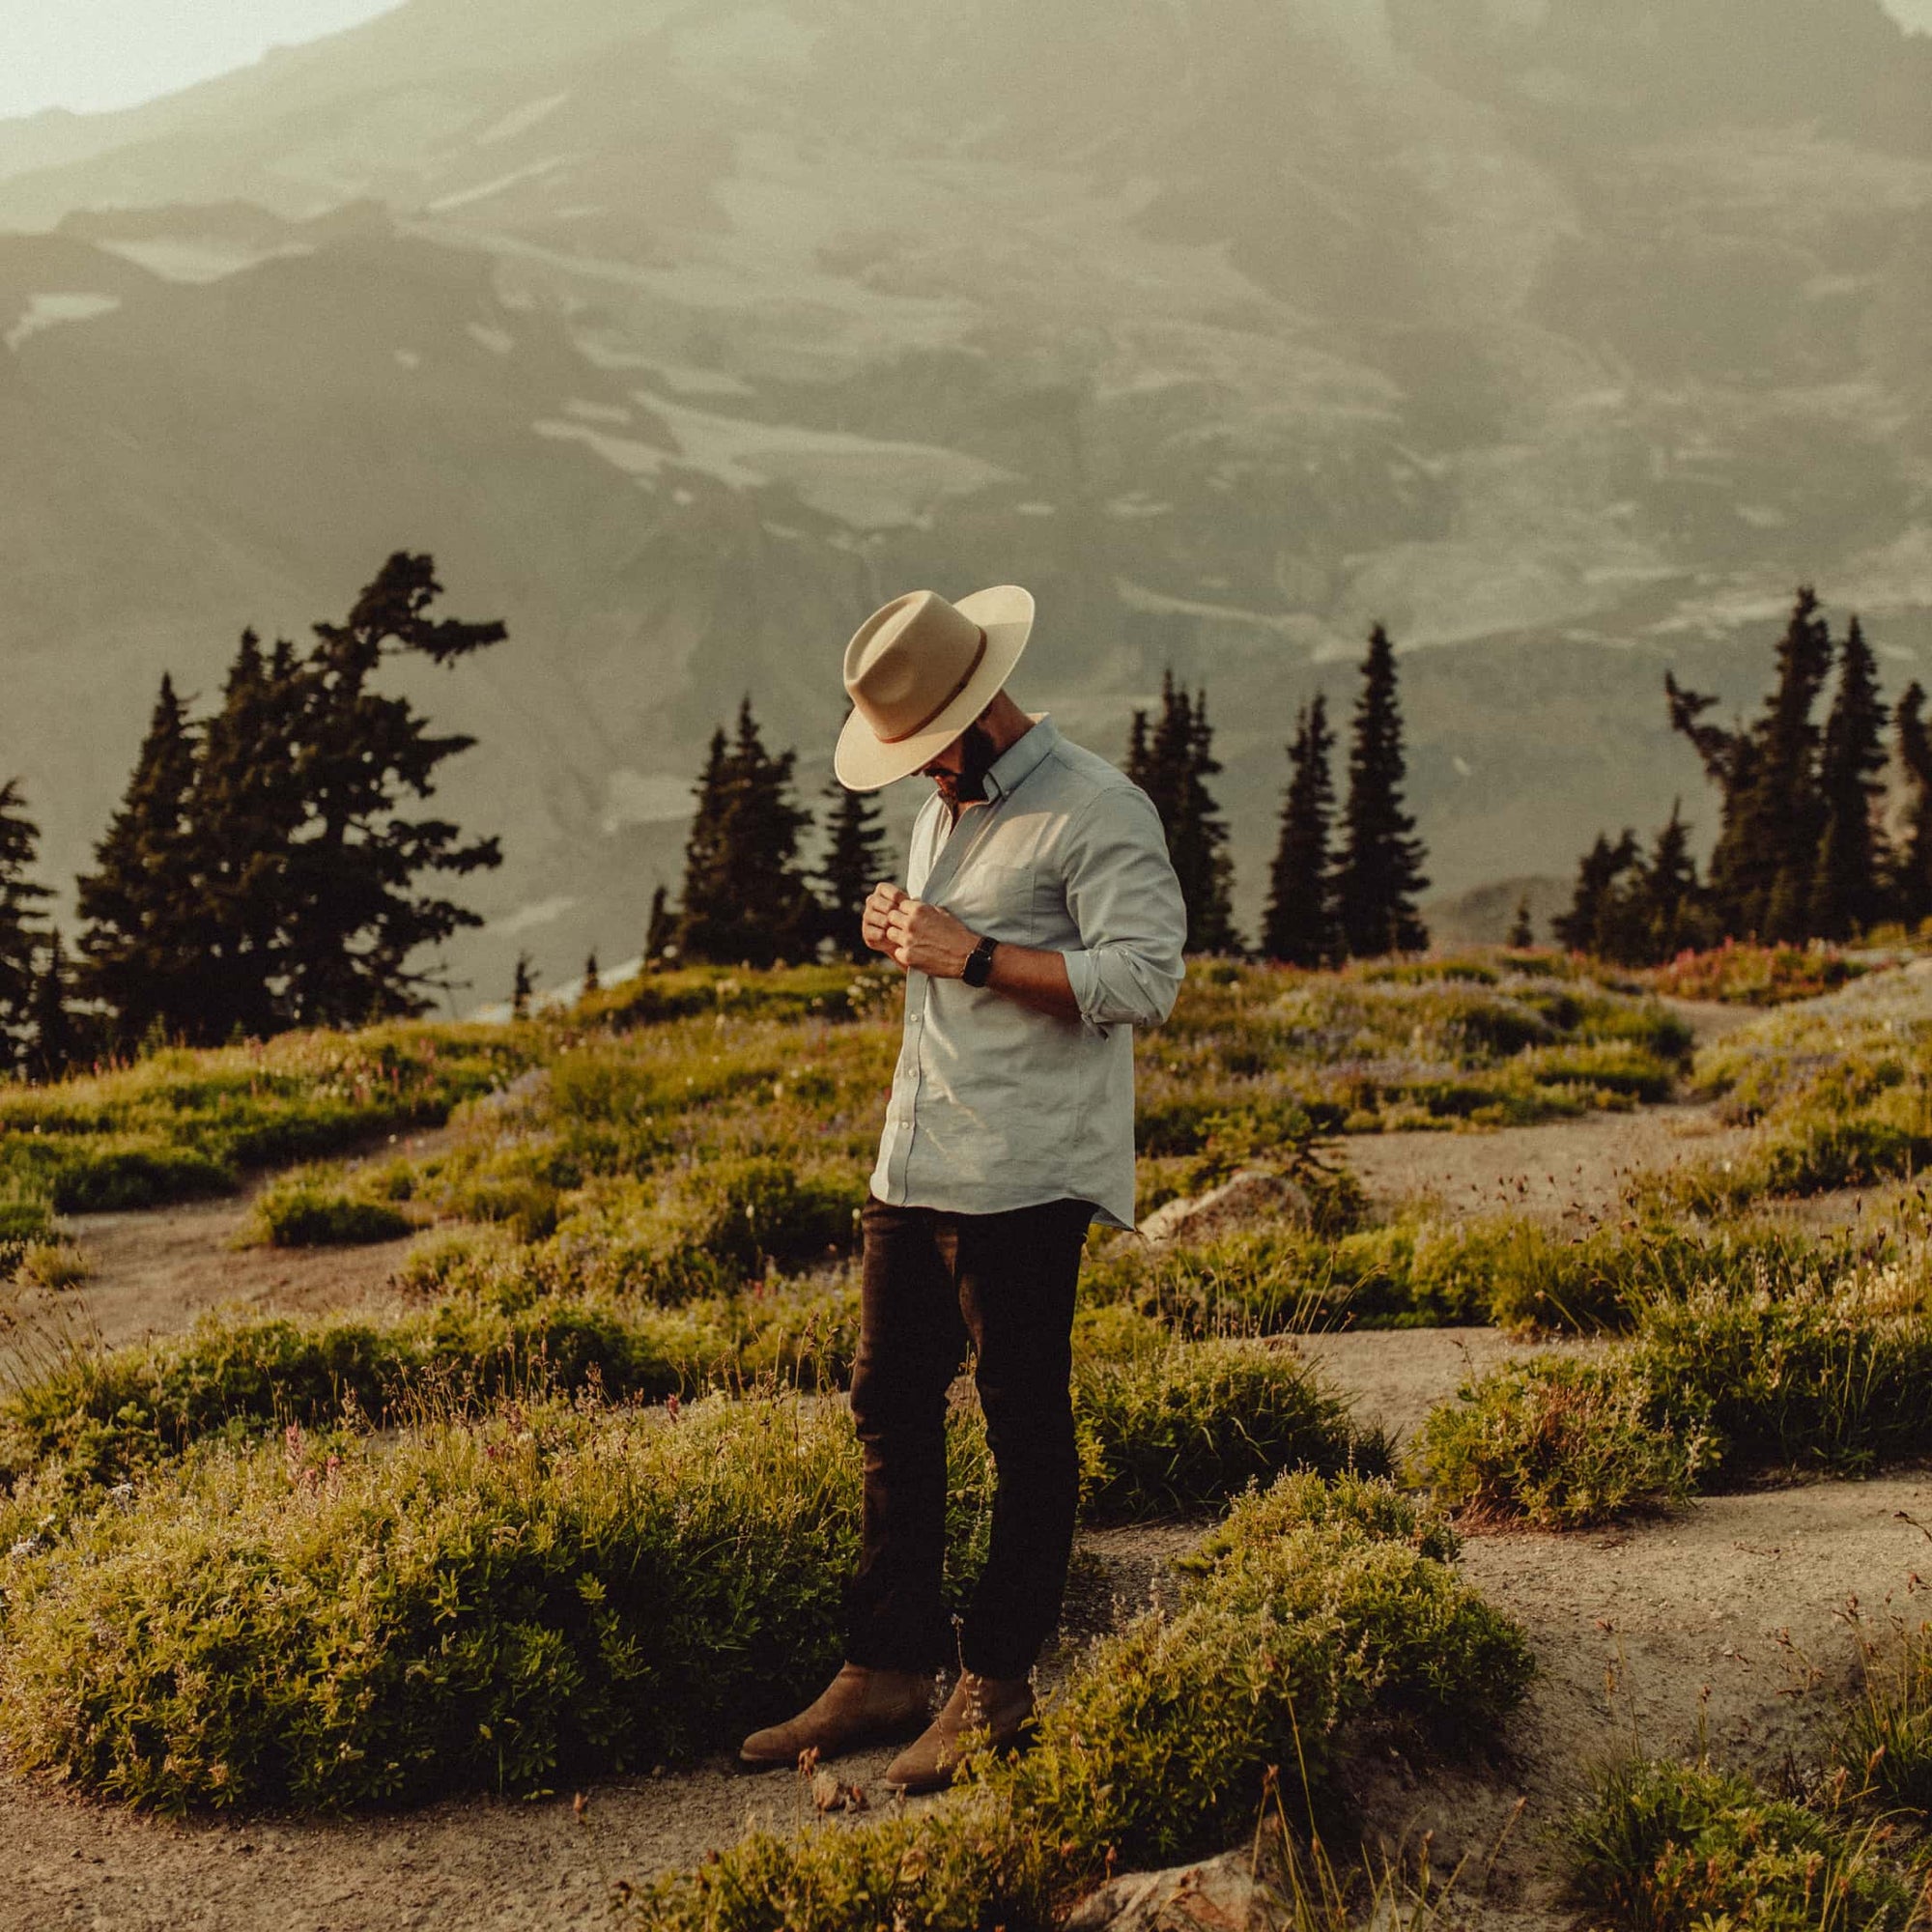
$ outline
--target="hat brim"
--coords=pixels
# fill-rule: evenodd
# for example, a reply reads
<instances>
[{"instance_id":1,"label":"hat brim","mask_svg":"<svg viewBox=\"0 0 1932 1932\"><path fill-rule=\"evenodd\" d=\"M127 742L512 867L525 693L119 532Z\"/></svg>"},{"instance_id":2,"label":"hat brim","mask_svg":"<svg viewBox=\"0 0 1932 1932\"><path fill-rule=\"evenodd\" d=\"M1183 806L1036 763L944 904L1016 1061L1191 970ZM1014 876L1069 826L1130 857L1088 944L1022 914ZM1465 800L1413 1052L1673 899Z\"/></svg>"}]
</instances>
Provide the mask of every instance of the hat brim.
<instances>
[{"instance_id":1,"label":"hat brim","mask_svg":"<svg viewBox=\"0 0 1932 1932\"><path fill-rule=\"evenodd\" d=\"M918 771L961 735L1003 686L1025 651L1035 618L1035 599L1019 585L997 585L957 600L955 608L980 627L986 637L986 650L964 688L928 725L915 736L890 744L880 741L856 708L847 719L837 745L834 761L837 778L846 789L859 792L877 790Z\"/></svg>"}]
</instances>

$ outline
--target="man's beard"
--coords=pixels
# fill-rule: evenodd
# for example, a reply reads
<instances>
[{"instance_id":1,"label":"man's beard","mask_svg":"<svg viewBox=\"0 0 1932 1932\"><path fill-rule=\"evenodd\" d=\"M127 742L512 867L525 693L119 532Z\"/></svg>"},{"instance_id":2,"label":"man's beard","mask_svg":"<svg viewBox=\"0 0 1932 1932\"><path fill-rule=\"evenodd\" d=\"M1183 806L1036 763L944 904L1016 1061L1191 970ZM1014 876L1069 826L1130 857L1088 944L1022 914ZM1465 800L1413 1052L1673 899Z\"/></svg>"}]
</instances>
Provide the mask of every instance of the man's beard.
<instances>
[{"instance_id":1,"label":"man's beard","mask_svg":"<svg viewBox=\"0 0 1932 1932\"><path fill-rule=\"evenodd\" d=\"M955 810L961 803L983 802L985 795L984 777L1000 756L1000 750L982 723L976 719L957 741L960 754L960 769L956 771L935 767L926 769L941 797Z\"/></svg>"}]
</instances>

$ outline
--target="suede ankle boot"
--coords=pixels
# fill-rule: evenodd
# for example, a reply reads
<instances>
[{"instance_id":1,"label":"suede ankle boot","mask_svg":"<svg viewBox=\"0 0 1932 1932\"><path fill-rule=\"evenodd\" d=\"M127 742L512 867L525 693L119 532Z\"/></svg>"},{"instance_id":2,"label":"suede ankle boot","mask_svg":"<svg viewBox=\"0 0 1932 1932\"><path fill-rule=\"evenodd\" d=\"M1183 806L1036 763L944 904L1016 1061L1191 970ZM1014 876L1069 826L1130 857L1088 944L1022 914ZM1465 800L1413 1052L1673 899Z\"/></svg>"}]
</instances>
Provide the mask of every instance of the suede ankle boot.
<instances>
[{"instance_id":1,"label":"suede ankle boot","mask_svg":"<svg viewBox=\"0 0 1932 1932\"><path fill-rule=\"evenodd\" d=\"M885 1781L911 1795L949 1787L967 1748L987 1745L1000 1750L1015 1743L1034 1713L1034 1698L1029 1679L999 1680L963 1670L947 1703L923 1733L895 1759L885 1775Z\"/></svg>"},{"instance_id":2,"label":"suede ankle boot","mask_svg":"<svg viewBox=\"0 0 1932 1932\"><path fill-rule=\"evenodd\" d=\"M903 1735L916 1729L930 1713L936 1674L875 1669L847 1662L816 1700L789 1721L753 1733L740 1747L740 1762L749 1768L765 1769L795 1766L802 1753L811 1748L828 1760L863 1743Z\"/></svg>"}]
</instances>

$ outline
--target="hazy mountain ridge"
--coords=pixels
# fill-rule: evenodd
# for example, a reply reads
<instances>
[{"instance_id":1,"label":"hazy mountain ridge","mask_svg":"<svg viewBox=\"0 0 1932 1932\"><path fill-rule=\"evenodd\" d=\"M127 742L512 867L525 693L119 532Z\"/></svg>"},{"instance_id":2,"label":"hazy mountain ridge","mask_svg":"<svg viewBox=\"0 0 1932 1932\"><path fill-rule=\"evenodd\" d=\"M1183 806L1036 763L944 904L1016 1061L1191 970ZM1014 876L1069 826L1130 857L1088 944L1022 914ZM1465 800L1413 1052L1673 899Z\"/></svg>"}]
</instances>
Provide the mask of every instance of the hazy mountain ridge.
<instances>
[{"instance_id":1,"label":"hazy mountain ridge","mask_svg":"<svg viewBox=\"0 0 1932 1932\"><path fill-rule=\"evenodd\" d=\"M1025 692L1109 752L1168 661L1210 686L1248 902L1258 898L1293 703L1319 681L1341 696L1366 623L1458 650L1406 657L1416 794L1442 890L1567 865L1600 821L1657 821L1697 772L1663 733L1658 677L1668 661L1747 697L1793 581L1804 574L1897 653L1931 645L1932 147L1892 103L1931 52L1863 0L1834 0L1830 47L1798 41L1783 66L1764 9L1616 7L1634 55L1571 5L1065 5L1046 23L1006 0L901 21L868 4L415 5L364 28L88 130L101 151L31 168L33 123L0 127L0 223L53 231L0 237L0 473L8 484L0 763L24 768L61 869L79 863L118 786L161 667L211 690L242 621L287 627L340 608L389 546L433 548L460 611L511 619L513 643L424 696L484 741L447 793L458 812L509 832L511 865L482 892L522 923L463 955L492 982L521 942L561 976L591 940L629 952L706 728L747 690L817 783L838 716L837 646L871 603L914 582L1029 582L1045 616ZM1749 45L1749 84L1725 93L1720 53Z\"/></svg>"}]
</instances>

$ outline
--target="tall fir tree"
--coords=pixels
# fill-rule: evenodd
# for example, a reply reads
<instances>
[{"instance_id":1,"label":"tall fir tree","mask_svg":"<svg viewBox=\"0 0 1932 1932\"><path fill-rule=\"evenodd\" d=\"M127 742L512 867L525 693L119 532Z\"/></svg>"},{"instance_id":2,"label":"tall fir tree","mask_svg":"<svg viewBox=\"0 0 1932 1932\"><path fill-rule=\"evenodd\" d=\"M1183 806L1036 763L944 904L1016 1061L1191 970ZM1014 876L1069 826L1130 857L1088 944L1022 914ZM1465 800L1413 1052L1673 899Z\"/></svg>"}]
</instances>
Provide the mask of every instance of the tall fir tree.
<instances>
[{"instance_id":1,"label":"tall fir tree","mask_svg":"<svg viewBox=\"0 0 1932 1932\"><path fill-rule=\"evenodd\" d=\"M1681 688L1665 677L1672 725L1691 742L1722 798L1720 824L1708 873L1712 911L1725 934L1776 942L1805 938L1826 809L1819 786L1817 729L1810 716L1831 668L1833 642L1812 587L1801 584L1777 652L1774 687L1757 721L1747 730L1726 730L1704 721L1715 699Z\"/></svg>"},{"instance_id":2,"label":"tall fir tree","mask_svg":"<svg viewBox=\"0 0 1932 1932\"><path fill-rule=\"evenodd\" d=\"M1529 895L1525 891L1520 897L1504 943L1512 950L1522 951L1534 947L1535 939Z\"/></svg>"},{"instance_id":3,"label":"tall fir tree","mask_svg":"<svg viewBox=\"0 0 1932 1932\"><path fill-rule=\"evenodd\" d=\"M1330 963L1341 950L1334 907L1330 844L1334 793L1331 760L1334 739L1327 721L1325 698L1319 694L1300 709L1289 753L1291 774L1284 800L1263 931L1263 950L1267 957L1294 966L1319 967Z\"/></svg>"},{"instance_id":4,"label":"tall fir tree","mask_svg":"<svg viewBox=\"0 0 1932 1932\"><path fill-rule=\"evenodd\" d=\"M0 1078L26 1067L35 1035L35 998L39 978L39 960L45 942L40 910L52 894L31 877L40 838L39 827L27 816L19 781L0 782Z\"/></svg>"},{"instance_id":5,"label":"tall fir tree","mask_svg":"<svg viewBox=\"0 0 1932 1932\"><path fill-rule=\"evenodd\" d=\"M1404 810L1402 791L1406 771L1394 648L1382 624L1374 625L1362 668L1362 688L1352 722L1349 788L1337 882L1337 910L1344 945L1351 957L1418 951L1429 944L1415 902L1427 886L1421 842L1414 838L1414 819Z\"/></svg>"},{"instance_id":6,"label":"tall fir tree","mask_svg":"<svg viewBox=\"0 0 1932 1932\"><path fill-rule=\"evenodd\" d=\"M1706 938L1701 916L1701 895L1688 827L1682 816L1681 800L1674 801L1670 817L1659 833L1642 871L1633 934L1633 954L1626 964L1662 964Z\"/></svg>"},{"instance_id":7,"label":"tall fir tree","mask_svg":"<svg viewBox=\"0 0 1932 1932\"><path fill-rule=\"evenodd\" d=\"M288 855L284 1020L295 1025L340 1025L426 1011L437 979L410 964L418 951L483 923L472 910L416 889L423 872L464 876L502 863L496 838L468 839L446 819L404 817L402 801L433 797L438 768L475 742L465 734L435 735L409 700L375 691L372 681L385 661L402 657L446 668L504 639L502 623L456 620L432 613L441 590L431 556L398 553L389 558L342 622L315 625L315 641L291 670L299 697L296 767L306 816Z\"/></svg>"},{"instance_id":8,"label":"tall fir tree","mask_svg":"<svg viewBox=\"0 0 1932 1932\"><path fill-rule=\"evenodd\" d=\"M1187 950L1194 952L1232 952L1241 950L1232 912L1233 870L1227 830L1207 781L1222 770L1212 754L1212 731L1207 714L1205 691L1191 696L1168 670L1164 675L1160 715L1151 723L1144 712L1133 713L1125 764L1126 776L1148 794L1162 821L1168 848L1187 911Z\"/></svg>"},{"instance_id":9,"label":"tall fir tree","mask_svg":"<svg viewBox=\"0 0 1932 1932\"><path fill-rule=\"evenodd\" d=\"M86 924L80 940L79 993L110 1012L113 1043L125 1050L156 1032L182 1034L192 1024L200 1003L202 908L187 813L194 783L196 749L192 727L171 679L164 674L147 732L124 798L95 852L95 869L78 880L78 912Z\"/></svg>"},{"instance_id":10,"label":"tall fir tree","mask_svg":"<svg viewBox=\"0 0 1932 1932\"><path fill-rule=\"evenodd\" d=\"M529 1016L536 981L532 957L526 951L520 951L515 960L510 1007L512 1020L523 1020Z\"/></svg>"},{"instance_id":11,"label":"tall fir tree","mask_svg":"<svg viewBox=\"0 0 1932 1932\"><path fill-rule=\"evenodd\" d=\"M1552 928L1558 943L1571 952L1588 953L1596 950L1606 907L1626 870L1636 861L1635 835L1627 829L1615 845L1601 833L1580 863L1570 908L1554 920Z\"/></svg>"},{"instance_id":12,"label":"tall fir tree","mask_svg":"<svg viewBox=\"0 0 1932 1932\"><path fill-rule=\"evenodd\" d=\"M715 734L697 788L697 810L687 845L685 884L675 941L681 957L690 960L767 966L811 953L820 913L799 866L798 841L812 819L790 796L796 753L767 753L748 698L741 704L735 735L728 743L722 729Z\"/></svg>"},{"instance_id":13,"label":"tall fir tree","mask_svg":"<svg viewBox=\"0 0 1932 1932\"><path fill-rule=\"evenodd\" d=\"M1824 817L1814 867L1805 936L1843 940L1877 923L1887 911L1885 883L1891 864L1874 812L1887 757L1885 740L1888 710L1879 697L1876 661L1855 614L1838 651L1838 684L1823 736L1818 783Z\"/></svg>"},{"instance_id":14,"label":"tall fir tree","mask_svg":"<svg viewBox=\"0 0 1932 1932\"><path fill-rule=\"evenodd\" d=\"M835 779L827 787L825 795L832 803L827 848L818 872L826 933L840 955L857 963L872 957L862 931L863 910L873 887L888 874L884 835L876 803L869 794L848 790Z\"/></svg>"},{"instance_id":15,"label":"tall fir tree","mask_svg":"<svg viewBox=\"0 0 1932 1932\"><path fill-rule=\"evenodd\" d=\"M580 1000L586 1000L601 992L602 988L601 971L596 952L593 948L587 955L580 986L579 995Z\"/></svg>"},{"instance_id":16,"label":"tall fir tree","mask_svg":"<svg viewBox=\"0 0 1932 1932\"><path fill-rule=\"evenodd\" d=\"M645 971L656 969L675 952L677 933L677 919L669 904L668 888L660 882L654 889L647 917L643 959Z\"/></svg>"}]
</instances>

